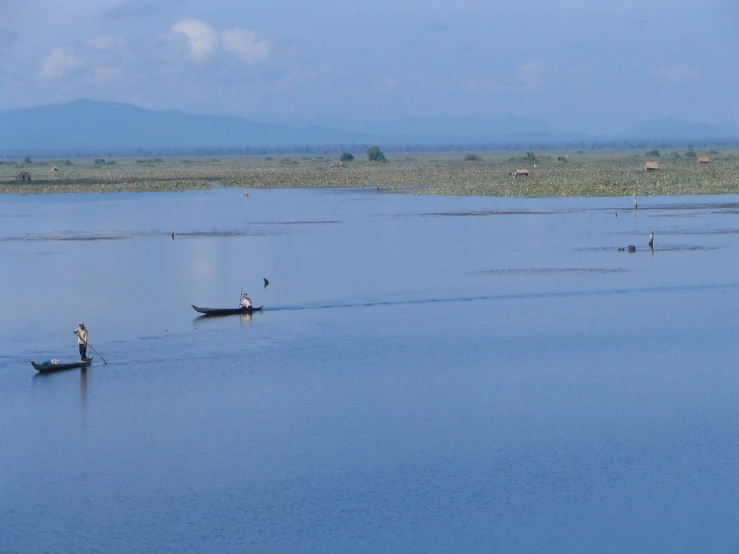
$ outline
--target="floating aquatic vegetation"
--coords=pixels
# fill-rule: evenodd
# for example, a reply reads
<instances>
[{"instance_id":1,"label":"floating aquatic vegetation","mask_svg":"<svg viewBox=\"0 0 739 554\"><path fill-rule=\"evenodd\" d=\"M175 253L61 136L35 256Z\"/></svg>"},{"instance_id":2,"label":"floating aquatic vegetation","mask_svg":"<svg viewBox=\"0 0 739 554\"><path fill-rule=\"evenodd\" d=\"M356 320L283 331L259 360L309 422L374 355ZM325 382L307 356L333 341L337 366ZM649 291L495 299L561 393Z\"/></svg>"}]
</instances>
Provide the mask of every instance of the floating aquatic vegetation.
<instances>
[{"instance_id":1,"label":"floating aquatic vegetation","mask_svg":"<svg viewBox=\"0 0 739 554\"><path fill-rule=\"evenodd\" d=\"M376 192L420 195L540 197L591 196L623 197L624 208L631 207L633 193L638 197L672 195L739 193L739 161L729 154L713 159L709 168L688 158L664 159L660 171L644 173L643 160L628 151L602 153L570 153L569 162L565 164L543 155L527 177L512 177L512 173L521 165L521 161L509 161L511 153L486 154L484 160L474 163L464 162L458 153L417 155L412 158L387 155L388 163L375 164L359 160L345 164L343 168L332 168L326 160L318 160L296 164L283 164L260 157L241 157L225 158L217 162L194 158L185 164L178 159L164 159L160 162L140 164L133 160L119 160L113 165L79 161L70 166L63 166L58 173L49 176L47 164L38 164L25 168L34 179L29 183L16 182L17 166L6 164L0 166L0 193L38 194L43 193L165 191L204 190L223 187L259 189L282 188L372 189ZM681 209L673 206L647 206L638 209ZM739 209L739 203L731 203L733 210ZM712 209L724 208L719 204Z\"/></svg>"}]
</instances>

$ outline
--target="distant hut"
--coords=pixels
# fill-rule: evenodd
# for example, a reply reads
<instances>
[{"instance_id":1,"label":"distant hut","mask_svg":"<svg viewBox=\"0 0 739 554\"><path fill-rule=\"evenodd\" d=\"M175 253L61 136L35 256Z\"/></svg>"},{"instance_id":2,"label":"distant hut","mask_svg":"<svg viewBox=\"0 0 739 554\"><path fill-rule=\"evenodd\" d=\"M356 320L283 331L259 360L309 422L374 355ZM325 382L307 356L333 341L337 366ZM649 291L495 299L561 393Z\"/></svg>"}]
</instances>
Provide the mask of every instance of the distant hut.
<instances>
[{"instance_id":1,"label":"distant hut","mask_svg":"<svg viewBox=\"0 0 739 554\"><path fill-rule=\"evenodd\" d=\"M333 168L343 168L344 163L340 160L335 162L330 166Z\"/></svg>"},{"instance_id":2,"label":"distant hut","mask_svg":"<svg viewBox=\"0 0 739 554\"><path fill-rule=\"evenodd\" d=\"M25 182L30 182L33 180L32 179L31 175L27 172L21 172L16 176L16 180L18 181Z\"/></svg>"},{"instance_id":3,"label":"distant hut","mask_svg":"<svg viewBox=\"0 0 739 554\"><path fill-rule=\"evenodd\" d=\"M59 167L55 166L51 166L48 170L50 174L55 174L59 172Z\"/></svg>"},{"instance_id":4,"label":"distant hut","mask_svg":"<svg viewBox=\"0 0 739 554\"><path fill-rule=\"evenodd\" d=\"M697 163L702 164L706 164L710 162L710 158L708 157L698 157L697 159Z\"/></svg>"},{"instance_id":5,"label":"distant hut","mask_svg":"<svg viewBox=\"0 0 739 554\"><path fill-rule=\"evenodd\" d=\"M561 155L556 159L560 162L568 162L569 160L569 156L567 155Z\"/></svg>"},{"instance_id":6,"label":"distant hut","mask_svg":"<svg viewBox=\"0 0 739 554\"><path fill-rule=\"evenodd\" d=\"M644 170L645 172L652 171L658 171L660 170L660 166L659 162L655 161L648 161L644 163Z\"/></svg>"},{"instance_id":7,"label":"distant hut","mask_svg":"<svg viewBox=\"0 0 739 554\"><path fill-rule=\"evenodd\" d=\"M514 177L528 177L530 173L528 169L522 168L521 169L517 169L513 174Z\"/></svg>"}]
</instances>

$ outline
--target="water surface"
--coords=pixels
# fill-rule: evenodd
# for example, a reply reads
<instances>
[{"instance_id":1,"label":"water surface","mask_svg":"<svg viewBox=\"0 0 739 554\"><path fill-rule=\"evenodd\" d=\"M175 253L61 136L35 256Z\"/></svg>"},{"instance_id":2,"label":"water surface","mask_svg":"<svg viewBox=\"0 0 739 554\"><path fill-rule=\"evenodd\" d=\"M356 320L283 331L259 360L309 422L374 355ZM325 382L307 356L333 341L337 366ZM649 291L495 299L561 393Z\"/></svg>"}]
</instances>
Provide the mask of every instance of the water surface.
<instances>
[{"instance_id":1,"label":"water surface","mask_svg":"<svg viewBox=\"0 0 739 554\"><path fill-rule=\"evenodd\" d=\"M737 355L739 227L735 197L643 199L634 214L631 199L523 199L415 197L366 191L218 191L181 193L2 197L0 216L0 552L569 552L729 552L739 547ZM98 354L91 369L38 376L28 362L55 357L67 362L77 355L73 329L83 319ZM242 287L266 311L249 316L202 319L189 306L234 307ZM647 248L648 233L655 232L655 250ZM617 251L636 244L635 254Z\"/></svg>"}]
</instances>

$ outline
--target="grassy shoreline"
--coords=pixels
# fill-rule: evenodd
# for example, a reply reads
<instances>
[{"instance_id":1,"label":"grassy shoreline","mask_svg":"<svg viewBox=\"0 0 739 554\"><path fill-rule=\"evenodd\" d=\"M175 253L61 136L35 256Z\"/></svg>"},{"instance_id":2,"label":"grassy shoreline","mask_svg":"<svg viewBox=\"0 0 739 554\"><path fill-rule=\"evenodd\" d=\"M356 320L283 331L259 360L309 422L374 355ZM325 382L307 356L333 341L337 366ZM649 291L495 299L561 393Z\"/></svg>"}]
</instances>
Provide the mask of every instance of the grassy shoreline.
<instances>
[{"instance_id":1,"label":"grassy shoreline","mask_svg":"<svg viewBox=\"0 0 739 554\"><path fill-rule=\"evenodd\" d=\"M664 152L659 158L636 151L569 153L569 162L557 161L557 155L536 155L536 159L524 156L519 152L480 154L478 161L464 161L464 153L389 155L387 163L372 163L362 160L346 163L342 169L330 167L334 160L319 156L241 157L210 159L157 158L152 160L116 159L114 163L95 163L91 160L73 160L67 164L52 160L33 163L0 163L0 194L25 194L180 191L219 188L379 188L385 192L455 196L551 197L556 196L662 196L716 194L735 194L739 192L739 151L697 152L711 157L710 164L698 164L692 152ZM661 171L643 172L643 165L646 160L660 160ZM24 184L14 179L23 170L32 176L32 182ZM514 178L511 174L518 168L530 169L530 176ZM58 172L49 173L50 166L60 167Z\"/></svg>"}]
</instances>

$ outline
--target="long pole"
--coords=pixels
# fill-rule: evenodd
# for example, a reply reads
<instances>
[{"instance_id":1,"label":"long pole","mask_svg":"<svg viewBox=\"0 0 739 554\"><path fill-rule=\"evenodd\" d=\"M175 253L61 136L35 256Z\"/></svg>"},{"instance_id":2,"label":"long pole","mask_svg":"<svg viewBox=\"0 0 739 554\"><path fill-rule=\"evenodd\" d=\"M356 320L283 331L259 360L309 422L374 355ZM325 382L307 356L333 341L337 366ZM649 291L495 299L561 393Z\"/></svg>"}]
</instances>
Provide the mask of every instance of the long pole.
<instances>
[{"instance_id":1,"label":"long pole","mask_svg":"<svg viewBox=\"0 0 739 554\"><path fill-rule=\"evenodd\" d=\"M87 342L87 347L88 347L99 356L104 363L106 366L107 364L107 363L102 356L88 343Z\"/></svg>"}]
</instances>

